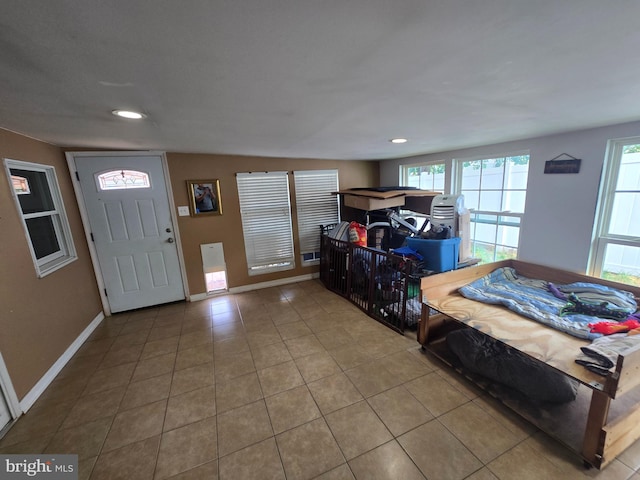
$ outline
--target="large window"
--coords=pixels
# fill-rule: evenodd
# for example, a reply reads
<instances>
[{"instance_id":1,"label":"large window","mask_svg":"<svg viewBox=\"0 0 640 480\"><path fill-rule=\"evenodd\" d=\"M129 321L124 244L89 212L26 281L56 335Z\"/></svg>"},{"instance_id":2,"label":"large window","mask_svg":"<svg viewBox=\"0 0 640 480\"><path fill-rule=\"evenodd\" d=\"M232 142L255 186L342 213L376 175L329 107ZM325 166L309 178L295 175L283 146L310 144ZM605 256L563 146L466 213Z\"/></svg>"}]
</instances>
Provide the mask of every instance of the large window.
<instances>
[{"instance_id":1,"label":"large window","mask_svg":"<svg viewBox=\"0 0 640 480\"><path fill-rule=\"evenodd\" d=\"M426 163L406 165L400 165L400 186L420 188L418 189L447 193L446 178L450 178L450 170L448 173L445 161L435 161ZM401 209L400 213L405 218L409 217L415 219L417 225L419 229L428 218L428 214L423 214L408 210Z\"/></svg>"},{"instance_id":2,"label":"large window","mask_svg":"<svg viewBox=\"0 0 640 480\"><path fill-rule=\"evenodd\" d=\"M247 262L249 275L254 275L295 268L288 176L287 172L255 172L253 173L238 173L236 177L237 183Z\"/></svg>"},{"instance_id":3,"label":"large window","mask_svg":"<svg viewBox=\"0 0 640 480\"><path fill-rule=\"evenodd\" d=\"M402 186L414 187L425 190L430 190L434 191L445 192L445 162L434 162L430 163L407 165L401 166L401 182Z\"/></svg>"},{"instance_id":4,"label":"large window","mask_svg":"<svg viewBox=\"0 0 640 480\"><path fill-rule=\"evenodd\" d=\"M338 170L316 170L314 171L294 171L295 191L295 199L298 223L298 229L300 248L303 264L318 263L320 256L320 226L339 222L339 209L337 197L334 192L338 191Z\"/></svg>"},{"instance_id":5,"label":"large window","mask_svg":"<svg viewBox=\"0 0 640 480\"><path fill-rule=\"evenodd\" d=\"M472 256L480 259L484 262L490 262L517 257L521 221L524 215L529 162L529 154L489 158L461 159L455 161L456 177L456 185L455 192L464 195L464 204L471 212L471 230Z\"/></svg>"},{"instance_id":6,"label":"large window","mask_svg":"<svg viewBox=\"0 0 640 480\"><path fill-rule=\"evenodd\" d=\"M5 159L5 167L12 186L13 195L23 223L30 249L38 276L42 277L64 266L77 258L69 226L56 177L54 167L26 162Z\"/></svg>"},{"instance_id":7,"label":"large window","mask_svg":"<svg viewBox=\"0 0 640 480\"><path fill-rule=\"evenodd\" d=\"M610 141L599 198L598 214L595 226L595 232L591 255L591 273L602 278L640 286L640 137L630 139Z\"/></svg>"}]
</instances>

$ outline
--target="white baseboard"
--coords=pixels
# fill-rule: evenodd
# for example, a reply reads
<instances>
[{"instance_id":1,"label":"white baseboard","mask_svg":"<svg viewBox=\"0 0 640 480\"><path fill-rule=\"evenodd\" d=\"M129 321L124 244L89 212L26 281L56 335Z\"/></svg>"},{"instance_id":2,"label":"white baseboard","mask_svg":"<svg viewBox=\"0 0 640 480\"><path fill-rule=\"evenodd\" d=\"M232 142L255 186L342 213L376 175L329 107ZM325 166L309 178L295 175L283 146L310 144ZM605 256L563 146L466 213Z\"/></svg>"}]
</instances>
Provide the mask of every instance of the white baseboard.
<instances>
[{"instance_id":1,"label":"white baseboard","mask_svg":"<svg viewBox=\"0 0 640 480\"><path fill-rule=\"evenodd\" d=\"M210 295L206 293L199 293L201 294L197 294L191 295L189 296L189 300L190 302L194 302L204 300L215 295ZM222 293L227 293L226 291Z\"/></svg>"},{"instance_id":2,"label":"white baseboard","mask_svg":"<svg viewBox=\"0 0 640 480\"><path fill-rule=\"evenodd\" d=\"M100 312L59 358L36 384L19 403L21 411L25 413L29 410L62 369L69 361L91 334L105 318L103 312Z\"/></svg>"},{"instance_id":3,"label":"white baseboard","mask_svg":"<svg viewBox=\"0 0 640 480\"><path fill-rule=\"evenodd\" d=\"M229 293L239 293L272 287L277 286L286 285L288 284L311 280L319 277L319 273L318 272L311 274L307 274L295 277L291 277L270 281L253 284L237 287L233 287L229 289Z\"/></svg>"},{"instance_id":4,"label":"white baseboard","mask_svg":"<svg viewBox=\"0 0 640 480\"><path fill-rule=\"evenodd\" d=\"M319 272L302 275L301 276L291 277L275 280L231 288L227 291L211 294L203 293L192 295L189 298L190 302L199 301L219 295L228 293L233 294L240 293L272 287L301 282L319 278Z\"/></svg>"}]
</instances>

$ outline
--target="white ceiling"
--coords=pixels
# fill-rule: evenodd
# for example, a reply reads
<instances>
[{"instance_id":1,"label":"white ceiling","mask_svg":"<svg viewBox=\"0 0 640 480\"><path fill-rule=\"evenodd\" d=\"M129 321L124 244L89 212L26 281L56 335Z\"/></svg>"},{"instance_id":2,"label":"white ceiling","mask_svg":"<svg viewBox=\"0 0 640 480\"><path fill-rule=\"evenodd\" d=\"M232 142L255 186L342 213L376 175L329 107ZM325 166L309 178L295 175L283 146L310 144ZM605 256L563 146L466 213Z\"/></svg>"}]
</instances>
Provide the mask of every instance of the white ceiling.
<instances>
[{"instance_id":1,"label":"white ceiling","mask_svg":"<svg viewBox=\"0 0 640 480\"><path fill-rule=\"evenodd\" d=\"M640 2L636 0L101 0L0 0L0 127L58 145L86 148L137 149L272 156L349 159L381 159L428 153L630 121L640 120ZM112 116L115 108L142 110L148 117L138 123ZM387 140L398 136L410 138L405 145L393 145Z\"/></svg>"}]
</instances>

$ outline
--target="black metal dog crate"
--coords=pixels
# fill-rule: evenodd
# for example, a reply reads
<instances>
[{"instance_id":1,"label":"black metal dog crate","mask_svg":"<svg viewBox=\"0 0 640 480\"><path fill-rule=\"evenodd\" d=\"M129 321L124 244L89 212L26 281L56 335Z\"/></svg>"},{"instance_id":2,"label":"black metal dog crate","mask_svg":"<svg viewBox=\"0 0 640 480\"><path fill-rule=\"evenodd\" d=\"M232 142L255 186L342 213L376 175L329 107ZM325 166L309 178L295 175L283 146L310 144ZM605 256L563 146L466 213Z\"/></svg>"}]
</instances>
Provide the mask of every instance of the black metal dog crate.
<instances>
[{"instance_id":1,"label":"black metal dog crate","mask_svg":"<svg viewBox=\"0 0 640 480\"><path fill-rule=\"evenodd\" d=\"M326 288L348 299L373 318L396 331L402 333L407 329L415 329L421 314L420 279L417 275L418 267L415 262L406 258L375 249L359 246L346 241L331 238L328 234L334 225L322 228L321 243L320 278Z\"/></svg>"}]
</instances>

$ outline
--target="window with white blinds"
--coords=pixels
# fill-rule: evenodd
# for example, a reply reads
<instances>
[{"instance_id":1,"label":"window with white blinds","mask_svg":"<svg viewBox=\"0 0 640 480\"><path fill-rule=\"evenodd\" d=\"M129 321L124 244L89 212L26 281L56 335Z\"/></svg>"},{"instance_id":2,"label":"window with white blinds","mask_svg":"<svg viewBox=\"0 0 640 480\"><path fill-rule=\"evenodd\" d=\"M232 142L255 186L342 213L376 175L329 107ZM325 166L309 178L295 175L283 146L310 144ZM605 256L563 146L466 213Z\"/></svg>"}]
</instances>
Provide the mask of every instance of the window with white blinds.
<instances>
[{"instance_id":1,"label":"window with white blinds","mask_svg":"<svg viewBox=\"0 0 640 480\"><path fill-rule=\"evenodd\" d=\"M303 262L309 262L318 261L320 257L320 226L339 222L339 211L337 195L331 193L338 191L338 170L316 170L314 171L295 171L294 175L300 249Z\"/></svg>"},{"instance_id":2,"label":"window with white blinds","mask_svg":"<svg viewBox=\"0 0 640 480\"><path fill-rule=\"evenodd\" d=\"M252 173L239 173L236 176L249 276L291 269L295 267L288 178L287 172L256 172Z\"/></svg>"}]
</instances>

